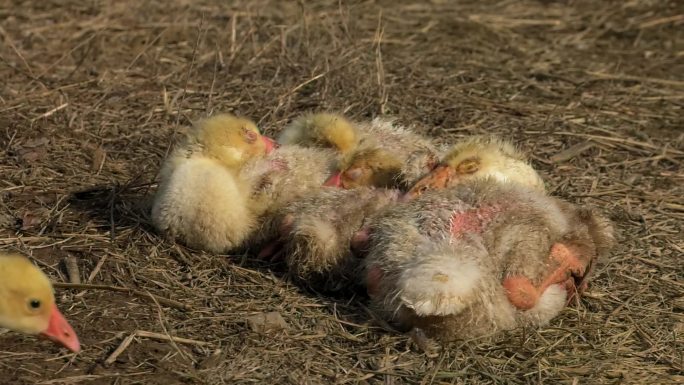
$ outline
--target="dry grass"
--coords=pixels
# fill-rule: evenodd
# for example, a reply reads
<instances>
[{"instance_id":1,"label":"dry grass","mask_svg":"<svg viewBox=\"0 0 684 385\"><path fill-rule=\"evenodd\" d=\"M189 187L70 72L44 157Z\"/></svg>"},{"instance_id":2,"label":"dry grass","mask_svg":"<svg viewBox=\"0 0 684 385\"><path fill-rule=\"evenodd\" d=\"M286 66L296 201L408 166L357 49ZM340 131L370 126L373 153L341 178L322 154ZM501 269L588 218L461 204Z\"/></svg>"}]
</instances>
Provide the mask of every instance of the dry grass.
<instances>
[{"instance_id":1,"label":"dry grass","mask_svg":"<svg viewBox=\"0 0 684 385\"><path fill-rule=\"evenodd\" d=\"M63 260L75 256L83 286L58 289L58 302L81 335L85 350L74 357L48 343L10 333L0 335L0 379L6 384L355 383L552 384L648 384L684 382L684 285L683 255L684 183L684 7L676 0L555 1L307 2L245 1L114 1L0 0L0 247L28 252L57 282L69 282ZM360 119L386 113L446 141L473 133L501 133L526 148L558 197L602 206L618 224L621 242L613 256L600 267L588 295L542 330L516 330L494 339L450 344L432 358L408 342L407 337L383 330L363 306L365 298L349 294L331 297L305 291L287 280L278 267L255 262L245 255L219 256L193 251L163 240L151 229L147 210L156 172L174 136L192 120L215 111L231 111L252 117L269 133L274 133L297 114L310 109L334 109ZM253 332L246 323L250 315L278 311L290 327L276 332ZM126 340L130 344L117 356L111 355ZM584 152L562 153L573 145Z\"/></svg>"}]
</instances>

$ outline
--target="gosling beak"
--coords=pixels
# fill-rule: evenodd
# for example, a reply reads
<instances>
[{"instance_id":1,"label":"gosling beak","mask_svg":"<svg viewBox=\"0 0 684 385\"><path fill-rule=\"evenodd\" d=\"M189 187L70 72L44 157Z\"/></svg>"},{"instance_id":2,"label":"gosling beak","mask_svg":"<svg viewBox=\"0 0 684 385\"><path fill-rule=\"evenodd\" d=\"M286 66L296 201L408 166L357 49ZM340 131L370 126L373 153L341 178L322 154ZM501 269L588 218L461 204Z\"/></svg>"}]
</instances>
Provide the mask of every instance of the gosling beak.
<instances>
[{"instance_id":1,"label":"gosling beak","mask_svg":"<svg viewBox=\"0 0 684 385\"><path fill-rule=\"evenodd\" d=\"M341 172L337 171L339 172L336 172L331 176L328 179L323 185L323 186L332 187L341 187Z\"/></svg>"},{"instance_id":2,"label":"gosling beak","mask_svg":"<svg viewBox=\"0 0 684 385\"><path fill-rule=\"evenodd\" d=\"M272 139L262 134L261 138L265 145L266 151L267 155L268 154L274 150L277 146L276 142Z\"/></svg>"},{"instance_id":3,"label":"gosling beak","mask_svg":"<svg viewBox=\"0 0 684 385\"><path fill-rule=\"evenodd\" d=\"M426 191L431 190L442 189L447 187L452 184L452 181L457 179L457 174L455 170L449 166L443 164L436 167L428 174L418 181L406 192L402 198L404 200L412 199L419 196Z\"/></svg>"},{"instance_id":4,"label":"gosling beak","mask_svg":"<svg viewBox=\"0 0 684 385\"><path fill-rule=\"evenodd\" d=\"M42 335L57 343L59 343L73 352L78 353L80 350L80 343L74 330L56 306L54 303L51 312L48 327L45 331L41 332Z\"/></svg>"},{"instance_id":5,"label":"gosling beak","mask_svg":"<svg viewBox=\"0 0 684 385\"><path fill-rule=\"evenodd\" d=\"M362 169L358 167L354 167L342 171L338 171L333 175L325 182L324 186L331 186L345 189L352 188L358 185L359 179L363 174Z\"/></svg>"}]
</instances>

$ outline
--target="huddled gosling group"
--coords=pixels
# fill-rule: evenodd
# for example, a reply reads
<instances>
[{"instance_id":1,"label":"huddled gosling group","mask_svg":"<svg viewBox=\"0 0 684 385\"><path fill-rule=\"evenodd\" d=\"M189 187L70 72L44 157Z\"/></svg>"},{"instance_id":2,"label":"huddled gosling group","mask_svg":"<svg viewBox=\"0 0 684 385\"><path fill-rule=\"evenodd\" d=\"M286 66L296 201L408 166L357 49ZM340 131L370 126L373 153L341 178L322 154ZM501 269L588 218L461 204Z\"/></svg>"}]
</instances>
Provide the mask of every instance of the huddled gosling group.
<instances>
[{"instance_id":1,"label":"huddled gosling group","mask_svg":"<svg viewBox=\"0 0 684 385\"><path fill-rule=\"evenodd\" d=\"M276 142L264 135L250 119L220 113L197 122L163 163L151 213L153 223L160 234L187 246L213 253L226 253L240 249L249 249L254 257L283 261L294 279L318 290L363 289L372 307L389 322L406 332L418 327L429 336L446 340L475 337L521 326L542 326L560 313L572 298L582 293L597 261L609 253L615 242L612 223L594 209L575 205L547 194L543 180L520 151L510 143L497 137L468 137L445 148L390 119L378 118L365 122L353 122L340 114L314 113L299 117L281 131ZM81 347L77 335L56 305L49 278L24 256L0 252L0 327L23 333L41 335L77 353Z\"/></svg>"},{"instance_id":2,"label":"huddled gosling group","mask_svg":"<svg viewBox=\"0 0 684 385\"><path fill-rule=\"evenodd\" d=\"M507 141L494 137L471 136L445 148L386 117L356 123L339 114L317 113L300 116L280 132L276 143L263 135L252 121L223 113L199 121L164 164L152 211L152 220L159 232L194 248L221 254L248 248L256 258L282 259L293 277L312 288L328 290L357 287L366 291L373 308L400 329L420 328L431 336L444 339L472 337L526 325L542 326L559 313L573 297L583 292L594 263L609 252L614 242L612 224L594 209L578 206L547 195L543 180L523 154Z\"/></svg>"}]
</instances>

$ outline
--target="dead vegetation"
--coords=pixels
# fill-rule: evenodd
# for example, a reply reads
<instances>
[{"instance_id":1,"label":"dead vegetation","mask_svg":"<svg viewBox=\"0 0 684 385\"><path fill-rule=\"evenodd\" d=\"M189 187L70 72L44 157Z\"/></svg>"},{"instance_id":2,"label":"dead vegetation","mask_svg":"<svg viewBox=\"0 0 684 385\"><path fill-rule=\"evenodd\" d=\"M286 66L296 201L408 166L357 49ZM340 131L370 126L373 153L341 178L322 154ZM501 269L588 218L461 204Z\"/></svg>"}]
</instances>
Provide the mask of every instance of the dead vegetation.
<instances>
[{"instance_id":1,"label":"dead vegetation","mask_svg":"<svg viewBox=\"0 0 684 385\"><path fill-rule=\"evenodd\" d=\"M0 378L6 384L139 384L306 383L601 384L684 383L684 285L682 220L684 216L684 8L678 0L588 1L438 1L424 2L130 1L1 0L0 13L0 247L27 252L56 280L58 303L81 336L85 351L75 357L45 342L7 332L0 336ZM155 187L155 174L173 139L190 121L216 111L231 111L253 118L271 135L302 111L331 109L361 120L385 113L445 141L476 133L501 133L529 151L556 196L602 207L618 225L621 243L611 258L601 265L585 298L541 330L517 330L488 340L456 342L428 355L404 336L388 331L364 309L365 297L352 293L332 297L307 291L287 280L279 267L257 262L248 255L216 256L190 250L162 239L150 228L148 199Z\"/></svg>"}]
</instances>

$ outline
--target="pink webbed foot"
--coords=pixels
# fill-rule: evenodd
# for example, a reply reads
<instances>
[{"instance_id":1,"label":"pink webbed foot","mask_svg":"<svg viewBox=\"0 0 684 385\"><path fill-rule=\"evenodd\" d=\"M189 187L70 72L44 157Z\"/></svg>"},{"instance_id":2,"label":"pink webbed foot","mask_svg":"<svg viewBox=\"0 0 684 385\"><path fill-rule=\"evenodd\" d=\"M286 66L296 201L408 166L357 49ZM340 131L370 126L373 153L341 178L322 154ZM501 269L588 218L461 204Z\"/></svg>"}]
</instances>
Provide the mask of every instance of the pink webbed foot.
<instances>
[{"instance_id":1,"label":"pink webbed foot","mask_svg":"<svg viewBox=\"0 0 684 385\"><path fill-rule=\"evenodd\" d=\"M556 243L551 247L550 254L550 258L556 265L555 269L547 280L558 280L565 277L569 274L580 277L584 274L586 267L586 263L581 260L581 256L579 251L577 248L561 243Z\"/></svg>"},{"instance_id":2,"label":"pink webbed foot","mask_svg":"<svg viewBox=\"0 0 684 385\"><path fill-rule=\"evenodd\" d=\"M529 278L522 276L514 276L508 277L504 280L503 285L509 300L516 308L523 310L528 310L535 306L541 295L550 285L557 284L563 285L568 293L568 301L583 289L581 287L586 287L586 283L581 280L587 269L586 264L581 260L579 251L574 247L560 243L556 243L551 248L549 257L550 261L549 272L539 286L535 286ZM580 289L576 288L575 282L578 278L580 281Z\"/></svg>"},{"instance_id":3,"label":"pink webbed foot","mask_svg":"<svg viewBox=\"0 0 684 385\"><path fill-rule=\"evenodd\" d=\"M528 310L534 307L540 298L541 293L539 289L535 287L531 281L527 278L522 276L514 276L506 278L503 282L503 286L505 290L509 301L512 305L521 310Z\"/></svg>"}]
</instances>

